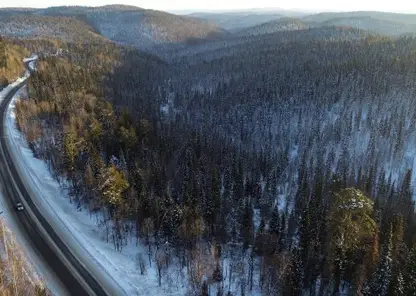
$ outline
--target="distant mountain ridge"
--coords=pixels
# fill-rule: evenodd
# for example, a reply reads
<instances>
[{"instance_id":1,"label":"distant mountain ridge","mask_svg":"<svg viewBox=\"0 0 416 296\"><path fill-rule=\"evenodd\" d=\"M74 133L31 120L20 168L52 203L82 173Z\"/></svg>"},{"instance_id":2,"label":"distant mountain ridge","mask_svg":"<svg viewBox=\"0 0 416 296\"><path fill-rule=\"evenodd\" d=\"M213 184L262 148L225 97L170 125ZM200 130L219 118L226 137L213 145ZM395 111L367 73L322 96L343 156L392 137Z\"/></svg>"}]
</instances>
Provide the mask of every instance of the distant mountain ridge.
<instances>
[{"instance_id":1,"label":"distant mountain ridge","mask_svg":"<svg viewBox=\"0 0 416 296\"><path fill-rule=\"evenodd\" d=\"M72 42L86 40L103 41L106 39L98 34L93 27L90 26L85 22L77 18L71 17L61 17L47 16L13 14L9 16L0 16L0 35L9 36L9 37L27 39L25 38L52 39L61 39Z\"/></svg>"},{"instance_id":2,"label":"distant mountain ridge","mask_svg":"<svg viewBox=\"0 0 416 296\"><path fill-rule=\"evenodd\" d=\"M134 6L116 5L110 5L98 7L68 6L52 7L44 9L32 9L20 10L12 8L0 10L0 26L4 29L0 30L0 34L9 35L11 31L15 30L17 25L16 22L10 22L10 16L19 16L23 20L26 16L35 27L44 27L37 21L44 22L46 17L66 17L75 19L75 22L83 22L92 32L96 31L110 40L144 49L164 44L198 42L217 38L227 33L217 25L204 22L189 17L179 16L160 11L148 10ZM47 30L44 30L46 37L59 37L59 34L51 33ZM63 31L63 36L66 36L65 30L56 23L56 27ZM68 40L76 38L72 36ZM24 26L29 25L24 22ZM24 32L23 28L20 32ZM43 35L40 31L39 35Z\"/></svg>"},{"instance_id":3,"label":"distant mountain ridge","mask_svg":"<svg viewBox=\"0 0 416 296\"><path fill-rule=\"evenodd\" d=\"M235 32L239 35L266 34L281 30L285 30L296 27L295 21L298 25L302 22L304 28L309 27L322 27L331 26L352 27L379 34L391 35L416 34L416 14L406 14L370 11L344 12L329 12L312 14L306 15L294 12L264 11L256 11L234 12L210 13L194 13L187 15L210 22L214 22L225 29ZM285 27L284 22L288 22L288 16L292 24Z\"/></svg>"},{"instance_id":4,"label":"distant mountain ridge","mask_svg":"<svg viewBox=\"0 0 416 296\"><path fill-rule=\"evenodd\" d=\"M416 24L416 14L406 14L385 12L373 11L357 11L353 12L328 12L313 14L303 17L303 20L307 21L322 22L328 21L332 19L339 18L344 18L365 17L371 17L375 19L393 22L399 22L405 24Z\"/></svg>"},{"instance_id":5,"label":"distant mountain ridge","mask_svg":"<svg viewBox=\"0 0 416 296\"><path fill-rule=\"evenodd\" d=\"M265 23L255 26L244 29L236 32L237 35L242 36L252 36L265 34L269 34L281 31L294 31L307 29L311 26L300 19L292 18L282 18L277 20L276 20Z\"/></svg>"},{"instance_id":6,"label":"distant mountain ridge","mask_svg":"<svg viewBox=\"0 0 416 296\"><path fill-rule=\"evenodd\" d=\"M190 17L197 19L202 20L208 23L214 23L227 30L234 31L240 29L258 25L267 22L282 18L287 16L278 12L236 12L234 13L192 13L185 16Z\"/></svg>"},{"instance_id":7,"label":"distant mountain ridge","mask_svg":"<svg viewBox=\"0 0 416 296\"><path fill-rule=\"evenodd\" d=\"M366 30L371 32L390 35L399 35L416 32L416 24L410 24L402 23L386 20L382 20L374 18L370 16L359 16L355 17L343 17L331 19L322 23L322 25L327 26L346 26L355 27Z\"/></svg>"},{"instance_id":8,"label":"distant mountain ridge","mask_svg":"<svg viewBox=\"0 0 416 296\"><path fill-rule=\"evenodd\" d=\"M394 36L416 34L416 15L378 12L357 12L323 13L307 15L291 11L277 10L261 10L215 13L194 13L187 15L176 15L161 11L144 9L136 6L118 5L108 5L97 7L75 6L59 6L42 9L26 8L6 8L0 9L0 34L17 38L45 38L62 39L68 41L83 41L110 40L124 45L133 46L142 50L154 53L163 51L175 44L172 50L186 46L214 41L227 42L234 42L235 38L272 34L284 31L297 31L317 28L316 32L323 28L333 27L352 28L375 34Z\"/></svg>"}]
</instances>

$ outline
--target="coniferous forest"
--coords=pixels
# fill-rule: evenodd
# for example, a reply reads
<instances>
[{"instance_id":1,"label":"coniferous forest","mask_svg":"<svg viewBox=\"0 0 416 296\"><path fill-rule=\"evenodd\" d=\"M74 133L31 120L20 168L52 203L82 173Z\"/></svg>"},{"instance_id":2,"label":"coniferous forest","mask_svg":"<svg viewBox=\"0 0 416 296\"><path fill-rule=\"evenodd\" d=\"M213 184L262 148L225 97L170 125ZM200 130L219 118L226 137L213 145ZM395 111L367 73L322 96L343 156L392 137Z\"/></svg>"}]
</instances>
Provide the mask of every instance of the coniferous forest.
<instances>
[{"instance_id":1,"label":"coniferous forest","mask_svg":"<svg viewBox=\"0 0 416 296\"><path fill-rule=\"evenodd\" d=\"M191 295L248 295L255 290L264 295L416 295L416 220L414 198L416 151L416 38L411 36L386 36L359 29L332 26L237 37L180 47L169 47L157 55L104 40L96 39L75 42L51 39L9 39L10 44L41 55L36 70L29 79L28 98L16 102L18 128L24 133L35 156L46 161L55 178L70 191L73 206L97 216L97 224L106 230L108 242L121 252L131 235L149 249L140 260L149 262L156 257L159 285L164 285L170 266L176 264L185 268ZM0 43L0 71L3 62Z\"/></svg>"}]
</instances>

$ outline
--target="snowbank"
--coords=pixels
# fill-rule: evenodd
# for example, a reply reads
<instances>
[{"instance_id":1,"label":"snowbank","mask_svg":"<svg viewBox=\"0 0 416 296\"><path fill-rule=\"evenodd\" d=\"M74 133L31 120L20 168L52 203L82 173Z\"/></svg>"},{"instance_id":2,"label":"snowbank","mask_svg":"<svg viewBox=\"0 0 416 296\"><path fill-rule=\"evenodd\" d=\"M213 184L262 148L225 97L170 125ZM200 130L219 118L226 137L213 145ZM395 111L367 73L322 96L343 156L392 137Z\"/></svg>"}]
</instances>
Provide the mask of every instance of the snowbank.
<instances>
[{"instance_id":1,"label":"snowbank","mask_svg":"<svg viewBox=\"0 0 416 296\"><path fill-rule=\"evenodd\" d=\"M38 55L34 54L30 57L26 58L23 59L23 61L24 63L36 61L38 59Z\"/></svg>"}]
</instances>

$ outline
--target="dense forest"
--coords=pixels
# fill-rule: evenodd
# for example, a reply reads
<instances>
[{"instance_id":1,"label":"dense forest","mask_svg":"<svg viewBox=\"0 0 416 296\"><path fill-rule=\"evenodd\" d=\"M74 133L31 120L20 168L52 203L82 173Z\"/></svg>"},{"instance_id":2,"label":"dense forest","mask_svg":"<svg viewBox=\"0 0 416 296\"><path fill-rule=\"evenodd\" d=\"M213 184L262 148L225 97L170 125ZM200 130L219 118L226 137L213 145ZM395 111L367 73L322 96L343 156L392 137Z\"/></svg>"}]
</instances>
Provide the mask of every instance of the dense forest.
<instances>
[{"instance_id":1,"label":"dense forest","mask_svg":"<svg viewBox=\"0 0 416 296\"><path fill-rule=\"evenodd\" d=\"M15 79L21 75L24 70L24 67L22 59L28 55L28 51L21 47L15 45L2 39L0 35L0 89L7 85L9 81Z\"/></svg>"},{"instance_id":2,"label":"dense forest","mask_svg":"<svg viewBox=\"0 0 416 296\"><path fill-rule=\"evenodd\" d=\"M416 221L414 199L415 130L416 110L414 105L416 66L416 39L412 37L388 37L369 33L360 29L340 27L308 28L296 27L296 29L262 34L238 34L225 40L169 50L160 56L171 56L165 59L97 39L81 42L19 40L14 42L43 54L29 82L29 96L16 104L18 127L26 136L35 156L46 161L57 180L69 189L74 206L96 214L98 225L106 230L108 242L121 252L131 236L148 246L148 252L139 261L141 270L156 261L159 285L170 284L166 278L175 263L184 268L190 295L248 295L255 292L270 295L416 295Z\"/></svg>"}]
</instances>

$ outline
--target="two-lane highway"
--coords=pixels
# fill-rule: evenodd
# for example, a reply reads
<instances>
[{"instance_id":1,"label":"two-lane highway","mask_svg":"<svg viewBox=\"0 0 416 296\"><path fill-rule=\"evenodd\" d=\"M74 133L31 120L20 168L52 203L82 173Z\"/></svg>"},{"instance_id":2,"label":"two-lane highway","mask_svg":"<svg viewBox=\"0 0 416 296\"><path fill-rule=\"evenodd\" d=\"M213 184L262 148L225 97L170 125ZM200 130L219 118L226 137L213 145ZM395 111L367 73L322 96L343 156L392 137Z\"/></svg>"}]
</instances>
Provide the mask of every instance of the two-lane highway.
<instances>
[{"instance_id":1,"label":"two-lane highway","mask_svg":"<svg viewBox=\"0 0 416 296\"><path fill-rule=\"evenodd\" d=\"M9 202L9 207L14 208L17 202L22 202L27 208L23 211L19 212L15 211L21 228L29 241L39 254L42 259L46 262L60 280L70 295L83 296L85 295L110 296L104 289L94 276L88 271L83 263L75 257L73 253L38 209L33 201L33 198L29 193L14 163L10 154L6 130L7 110L9 104L18 90L22 88L27 82L23 81L8 93L0 105L0 185L4 189L2 193L6 195L5 199Z\"/></svg>"}]
</instances>

